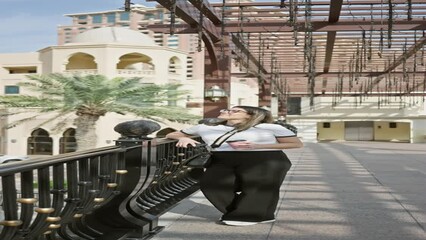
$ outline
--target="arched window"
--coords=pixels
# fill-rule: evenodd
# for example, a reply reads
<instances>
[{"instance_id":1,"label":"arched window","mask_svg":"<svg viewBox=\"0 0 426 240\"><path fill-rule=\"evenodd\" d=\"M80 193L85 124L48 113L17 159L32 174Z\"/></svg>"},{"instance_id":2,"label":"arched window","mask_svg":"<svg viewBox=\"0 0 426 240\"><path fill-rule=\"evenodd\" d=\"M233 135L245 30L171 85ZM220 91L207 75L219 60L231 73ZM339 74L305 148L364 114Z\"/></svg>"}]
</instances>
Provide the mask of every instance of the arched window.
<instances>
[{"instance_id":1,"label":"arched window","mask_svg":"<svg viewBox=\"0 0 426 240\"><path fill-rule=\"evenodd\" d=\"M71 128L69 128L64 132L62 137L60 139L60 147L59 152L60 154L64 153L75 152L77 146L75 136L75 129Z\"/></svg>"},{"instance_id":2,"label":"arched window","mask_svg":"<svg viewBox=\"0 0 426 240\"><path fill-rule=\"evenodd\" d=\"M181 62L177 57L173 57L169 59L169 61L168 72L171 73L180 74L182 66L181 67Z\"/></svg>"},{"instance_id":3,"label":"arched window","mask_svg":"<svg viewBox=\"0 0 426 240\"><path fill-rule=\"evenodd\" d=\"M67 62L66 69L67 71L88 69L95 70L97 69L97 63L95 62L95 58L91 55L84 53L79 52L74 54L68 59L68 64Z\"/></svg>"},{"instance_id":4,"label":"arched window","mask_svg":"<svg viewBox=\"0 0 426 240\"><path fill-rule=\"evenodd\" d=\"M129 53L120 57L119 61L117 64L117 69L120 70L126 70L147 71L153 71L155 70L155 66L152 62L152 58L146 55L139 53Z\"/></svg>"},{"instance_id":5,"label":"arched window","mask_svg":"<svg viewBox=\"0 0 426 240\"><path fill-rule=\"evenodd\" d=\"M52 139L53 138L49 137L49 133L45 130L40 128L38 128L31 133L31 137L28 138L27 154L30 155L52 155L53 153L52 147L53 143Z\"/></svg>"}]
</instances>

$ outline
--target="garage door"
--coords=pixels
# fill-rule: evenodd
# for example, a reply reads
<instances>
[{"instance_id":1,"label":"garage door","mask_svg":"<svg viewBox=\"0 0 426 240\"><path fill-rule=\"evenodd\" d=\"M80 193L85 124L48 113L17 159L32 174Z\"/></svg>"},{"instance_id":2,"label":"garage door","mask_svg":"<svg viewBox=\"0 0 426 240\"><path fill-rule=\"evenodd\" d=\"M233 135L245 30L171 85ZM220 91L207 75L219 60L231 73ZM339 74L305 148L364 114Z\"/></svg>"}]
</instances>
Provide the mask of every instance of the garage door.
<instances>
[{"instance_id":1,"label":"garage door","mask_svg":"<svg viewBox=\"0 0 426 240\"><path fill-rule=\"evenodd\" d=\"M345 140L352 141L370 141L374 140L374 125L372 121L366 122L365 121L359 122L355 122L349 121L351 122L345 122Z\"/></svg>"}]
</instances>

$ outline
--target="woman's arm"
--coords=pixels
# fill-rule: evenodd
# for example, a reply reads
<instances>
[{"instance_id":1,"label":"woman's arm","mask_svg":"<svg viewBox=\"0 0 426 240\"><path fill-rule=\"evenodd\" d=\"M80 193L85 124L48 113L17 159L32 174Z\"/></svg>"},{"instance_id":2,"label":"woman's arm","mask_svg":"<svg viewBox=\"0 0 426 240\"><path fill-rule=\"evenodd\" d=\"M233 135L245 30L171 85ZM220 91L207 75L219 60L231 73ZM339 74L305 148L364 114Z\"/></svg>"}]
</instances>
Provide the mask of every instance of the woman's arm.
<instances>
[{"instance_id":1,"label":"woman's arm","mask_svg":"<svg viewBox=\"0 0 426 240\"><path fill-rule=\"evenodd\" d=\"M277 138L278 143L272 144L258 144L252 143L249 141L245 141L239 142L232 145L237 149L285 149L299 148L303 147L303 144L299 138L295 136L296 137L289 137Z\"/></svg>"},{"instance_id":2,"label":"woman's arm","mask_svg":"<svg viewBox=\"0 0 426 240\"><path fill-rule=\"evenodd\" d=\"M178 140L177 144L175 145L178 147L182 147L186 148L188 144L192 146L196 146L194 145L201 143L197 141L196 141L189 137L191 136L183 133L183 132L178 131L167 134L165 137L167 137L166 138Z\"/></svg>"},{"instance_id":3,"label":"woman's arm","mask_svg":"<svg viewBox=\"0 0 426 240\"><path fill-rule=\"evenodd\" d=\"M286 149L299 148L303 147L303 144L301 140L296 136L295 137L291 137L277 138L278 143L276 144L270 144L272 145L278 145L276 149ZM262 149L263 148L269 148L268 146L269 144L263 144L265 145L260 145ZM273 149L275 149L274 147Z\"/></svg>"}]
</instances>

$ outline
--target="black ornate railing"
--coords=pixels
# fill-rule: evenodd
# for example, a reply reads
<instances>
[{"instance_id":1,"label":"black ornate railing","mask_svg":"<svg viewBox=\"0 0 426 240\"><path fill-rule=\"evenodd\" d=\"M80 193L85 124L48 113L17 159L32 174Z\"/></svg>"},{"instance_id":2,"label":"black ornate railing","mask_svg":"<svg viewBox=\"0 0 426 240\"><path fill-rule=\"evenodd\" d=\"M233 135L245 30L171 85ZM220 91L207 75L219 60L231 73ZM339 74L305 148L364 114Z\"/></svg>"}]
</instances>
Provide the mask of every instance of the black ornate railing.
<instances>
[{"instance_id":1,"label":"black ornate railing","mask_svg":"<svg viewBox=\"0 0 426 240\"><path fill-rule=\"evenodd\" d=\"M162 229L158 224L158 218L181 200L199 189L197 180L202 173L202 170L188 168L182 164L183 160L196 152L193 148L184 149L175 147L175 141L160 139L124 138L117 141L117 146L101 148L92 150L0 165L1 187L2 193L0 199L2 203L0 214L1 240L20 239L143 239Z\"/></svg>"}]
</instances>

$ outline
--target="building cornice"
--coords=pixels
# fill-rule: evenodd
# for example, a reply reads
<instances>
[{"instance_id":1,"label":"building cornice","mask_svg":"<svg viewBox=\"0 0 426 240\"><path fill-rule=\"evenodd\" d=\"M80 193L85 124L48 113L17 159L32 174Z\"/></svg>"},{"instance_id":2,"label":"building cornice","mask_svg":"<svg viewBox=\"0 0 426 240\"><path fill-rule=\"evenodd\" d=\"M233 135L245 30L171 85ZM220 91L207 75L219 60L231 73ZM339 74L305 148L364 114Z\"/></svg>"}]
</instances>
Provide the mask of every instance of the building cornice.
<instances>
[{"instance_id":1,"label":"building cornice","mask_svg":"<svg viewBox=\"0 0 426 240\"><path fill-rule=\"evenodd\" d=\"M177 49L165 47L163 46L141 46L126 44L116 44L112 43L98 44L100 43L92 44L74 44L70 43L72 44L53 46L51 46L38 50L39 53L50 51L48 50L65 49L75 49L77 50L85 48L89 48L93 49L98 48L128 48L142 50L140 49L149 50L154 50L158 51L161 50L178 53L179 54L188 54L188 52Z\"/></svg>"}]
</instances>

